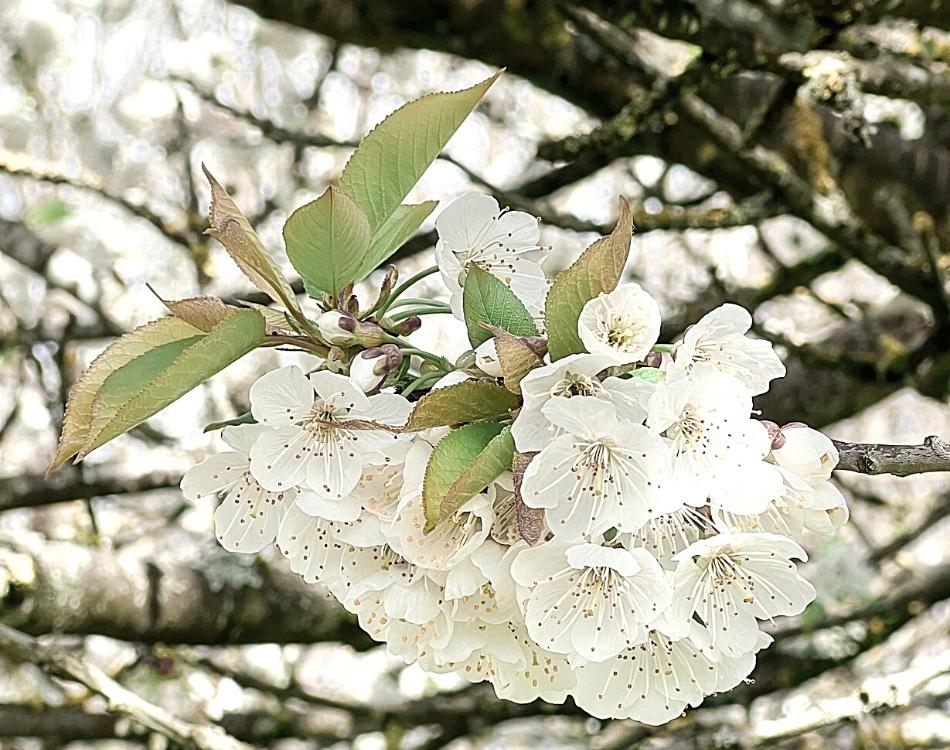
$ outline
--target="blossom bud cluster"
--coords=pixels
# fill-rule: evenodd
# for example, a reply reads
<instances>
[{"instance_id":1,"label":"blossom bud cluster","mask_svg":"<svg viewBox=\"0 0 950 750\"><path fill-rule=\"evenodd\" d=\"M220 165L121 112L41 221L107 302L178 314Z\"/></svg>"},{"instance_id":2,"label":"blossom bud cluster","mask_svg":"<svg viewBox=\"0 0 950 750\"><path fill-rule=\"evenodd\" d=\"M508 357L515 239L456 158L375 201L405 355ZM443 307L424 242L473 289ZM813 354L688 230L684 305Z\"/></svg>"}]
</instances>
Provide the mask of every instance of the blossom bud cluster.
<instances>
[{"instance_id":1,"label":"blossom bud cluster","mask_svg":"<svg viewBox=\"0 0 950 750\"><path fill-rule=\"evenodd\" d=\"M456 672L471 682L490 681L499 696L516 702L573 700L591 715L661 724L746 679L771 638L759 629L759 621L801 613L816 594L799 570L802 538L831 535L848 517L844 498L829 480L838 458L833 442L805 425L778 426L754 418L752 399L785 371L769 342L748 337L752 317L743 308L728 304L711 311L671 346L658 346L660 308L641 286L624 283L586 303L576 323L584 352L542 362L520 380L520 408L506 422L516 451L512 467L435 524L428 523L424 497L429 459L452 427L406 430L412 402L379 386L402 364L402 352L391 343L368 348L351 360L349 375L284 367L261 376L249 392L255 424L226 427L221 435L230 449L191 468L181 484L187 496L224 495L214 517L217 539L228 550L254 554L273 542L305 582L323 584L391 654L434 672ZM466 194L439 215L436 256L454 313L462 318L462 290L467 271L474 265L502 280L541 326L547 288L537 219L519 211L502 211L489 196ZM497 383L505 374L493 340L477 348L467 369L450 372L433 389L473 378ZM324 337L353 335L360 325L342 313L326 313L318 323Z\"/></svg>"}]
</instances>

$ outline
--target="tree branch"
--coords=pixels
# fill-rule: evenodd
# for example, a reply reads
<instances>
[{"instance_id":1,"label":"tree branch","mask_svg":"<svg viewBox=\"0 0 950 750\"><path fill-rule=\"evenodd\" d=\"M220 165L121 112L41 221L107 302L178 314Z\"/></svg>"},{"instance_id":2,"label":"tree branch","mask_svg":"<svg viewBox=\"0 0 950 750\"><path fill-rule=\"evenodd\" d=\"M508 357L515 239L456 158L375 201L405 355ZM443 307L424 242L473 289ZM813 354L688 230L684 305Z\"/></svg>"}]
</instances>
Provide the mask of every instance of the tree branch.
<instances>
[{"instance_id":1,"label":"tree branch","mask_svg":"<svg viewBox=\"0 0 950 750\"><path fill-rule=\"evenodd\" d=\"M132 544L117 551L21 535L13 539L0 539L0 621L35 636L52 632L71 634L100 634L132 642L206 644L345 642L360 650L374 644L319 587L305 585L299 577L254 560L213 549L191 560L181 559L182 540L170 533L149 537L153 544L147 548Z\"/></svg>"},{"instance_id":2,"label":"tree branch","mask_svg":"<svg viewBox=\"0 0 950 750\"><path fill-rule=\"evenodd\" d=\"M187 722L157 706L146 701L122 686L97 667L61 649L46 644L6 625L0 624L0 651L17 660L33 663L51 675L79 682L106 699L111 711L129 716L139 723L177 743L200 750L250 750L251 746L241 742L226 734L221 728L207 724L198 724Z\"/></svg>"},{"instance_id":3,"label":"tree branch","mask_svg":"<svg viewBox=\"0 0 950 750\"><path fill-rule=\"evenodd\" d=\"M49 183L67 185L94 193L111 202L118 204L131 213L147 221L168 239L174 243L188 246L193 238L188 233L172 229L161 217L146 206L133 203L122 196L112 193L104 188L97 179L91 176L82 176L72 177L59 172L48 165L39 163L24 155L20 155L0 150L0 171L12 175Z\"/></svg>"},{"instance_id":4,"label":"tree branch","mask_svg":"<svg viewBox=\"0 0 950 750\"><path fill-rule=\"evenodd\" d=\"M888 474L903 477L921 473L950 471L950 443L935 435L927 437L921 445L899 445L864 443L851 443L840 441L834 441L840 457L836 470L857 472L870 475Z\"/></svg>"}]
</instances>

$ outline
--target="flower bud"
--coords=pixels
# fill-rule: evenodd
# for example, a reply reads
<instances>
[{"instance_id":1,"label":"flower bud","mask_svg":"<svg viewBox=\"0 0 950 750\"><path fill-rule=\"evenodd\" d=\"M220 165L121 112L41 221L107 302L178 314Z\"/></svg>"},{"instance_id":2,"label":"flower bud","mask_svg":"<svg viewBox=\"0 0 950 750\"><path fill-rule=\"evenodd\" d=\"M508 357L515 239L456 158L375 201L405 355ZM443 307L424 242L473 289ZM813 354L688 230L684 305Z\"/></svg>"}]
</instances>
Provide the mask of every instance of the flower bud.
<instances>
[{"instance_id":1,"label":"flower bud","mask_svg":"<svg viewBox=\"0 0 950 750\"><path fill-rule=\"evenodd\" d=\"M402 361L403 356L399 348L391 344L385 344L381 346L364 350L352 360L350 367L350 378L365 392L369 392L378 388L388 375L398 369Z\"/></svg>"},{"instance_id":2,"label":"flower bud","mask_svg":"<svg viewBox=\"0 0 950 750\"><path fill-rule=\"evenodd\" d=\"M796 474L809 483L815 483L829 479L833 470L839 461L839 454L833 442L825 435L800 423L793 423L783 426L782 431L785 440L782 446L772 450L772 457L776 464Z\"/></svg>"},{"instance_id":3,"label":"flower bud","mask_svg":"<svg viewBox=\"0 0 950 750\"><path fill-rule=\"evenodd\" d=\"M322 314L317 321L317 326L326 343L337 345L348 345L356 342L353 332L356 328L357 322L353 316L336 310L331 310Z\"/></svg>"},{"instance_id":4,"label":"flower bud","mask_svg":"<svg viewBox=\"0 0 950 750\"><path fill-rule=\"evenodd\" d=\"M766 428L771 439L771 450L776 450L782 448L785 443L785 437L782 429L775 422L767 420L761 420L761 424Z\"/></svg>"},{"instance_id":5,"label":"flower bud","mask_svg":"<svg viewBox=\"0 0 950 750\"><path fill-rule=\"evenodd\" d=\"M475 357L475 363L477 367L488 375L495 377L502 377L504 373L501 366L494 339L488 339L477 347L474 351Z\"/></svg>"},{"instance_id":6,"label":"flower bud","mask_svg":"<svg viewBox=\"0 0 950 750\"><path fill-rule=\"evenodd\" d=\"M421 317L413 315L402 320L397 323L390 323L387 329L397 336L406 336L418 330L422 324Z\"/></svg>"}]
</instances>

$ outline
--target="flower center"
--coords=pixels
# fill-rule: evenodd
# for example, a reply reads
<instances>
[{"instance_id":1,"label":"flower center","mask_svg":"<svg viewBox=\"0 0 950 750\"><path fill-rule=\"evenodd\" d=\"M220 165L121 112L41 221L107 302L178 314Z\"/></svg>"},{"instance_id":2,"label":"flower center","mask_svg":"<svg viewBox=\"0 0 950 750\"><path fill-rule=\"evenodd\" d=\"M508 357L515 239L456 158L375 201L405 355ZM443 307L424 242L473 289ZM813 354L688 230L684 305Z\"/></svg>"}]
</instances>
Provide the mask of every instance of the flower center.
<instances>
[{"instance_id":1,"label":"flower center","mask_svg":"<svg viewBox=\"0 0 950 750\"><path fill-rule=\"evenodd\" d=\"M554 396L572 397L577 396L597 396L603 389L599 381L589 376L573 373L568 373L552 390L551 395Z\"/></svg>"}]
</instances>

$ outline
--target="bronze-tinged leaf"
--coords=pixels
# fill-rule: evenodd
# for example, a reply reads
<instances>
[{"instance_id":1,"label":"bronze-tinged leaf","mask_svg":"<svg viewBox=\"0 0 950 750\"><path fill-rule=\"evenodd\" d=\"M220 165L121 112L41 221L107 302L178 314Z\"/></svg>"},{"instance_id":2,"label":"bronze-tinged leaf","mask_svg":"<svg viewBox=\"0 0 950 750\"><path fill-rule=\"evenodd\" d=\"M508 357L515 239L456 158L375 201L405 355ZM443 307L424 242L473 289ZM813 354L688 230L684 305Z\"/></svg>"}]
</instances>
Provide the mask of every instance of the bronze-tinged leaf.
<instances>
[{"instance_id":1,"label":"bronze-tinged leaf","mask_svg":"<svg viewBox=\"0 0 950 750\"><path fill-rule=\"evenodd\" d=\"M628 202L621 196L618 222L610 235L601 238L588 247L575 263L556 277L546 298L545 315L549 352L553 361L572 354L584 352L584 347L578 334L578 320L584 306L590 300L603 293L612 291L620 281L628 257L633 229L632 218Z\"/></svg>"},{"instance_id":2,"label":"bronze-tinged leaf","mask_svg":"<svg viewBox=\"0 0 950 750\"><path fill-rule=\"evenodd\" d=\"M292 289L247 219L227 192L203 163L202 169L210 184L212 194L209 215L209 228L204 232L219 241L225 248L238 267L256 287L294 312L300 314L300 309Z\"/></svg>"},{"instance_id":3,"label":"bronze-tinged leaf","mask_svg":"<svg viewBox=\"0 0 950 750\"><path fill-rule=\"evenodd\" d=\"M537 352L537 337L531 337L534 341L530 341L527 337L516 336L501 328L487 324L482 324L494 337L499 363L501 367L506 388L516 394L520 394L520 382L531 370L544 365L543 354L539 356Z\"/></svg>"},{"instance_id":4,"label":"bronze-tinged leaf","mask_svg":"<svg viewBox=\"0 0 950 750\"><path fill-rule=\"evenodd\" d=\"M519 534L524 541L533 546L539 542L544 532L545 526L543 509L529 507L523 501L521 494L521 487L525 470L537 453L515 453L512 460L512 469L516 507L516 517Z\"/></svg>"},{"instance_id":5,"label":"bronze-tinged leaf","mask_svg":"<svg viewBox=\"0 0 950 750\"><path fill-rule=\"evenodd\" d=\"M417 402L404 431L416 431L433 427L461 424L507 416L510 410L517 408L519 399L503 387L492 382L481 380L469 380L431 391Z\"/></svg>"},{"instance_id":6,"label":"bronze-tinged leaf","mask_svg":"<svg viewBox=\"0 0 950 750\"><path fill-rule=\"evenodd\" d=\"M211 330L229 315L240 309L227 304L218 298L206 296L176 300L165 300L160 298L171 313L176 317L207 333Z\"/></svg>"}]
</instances>

